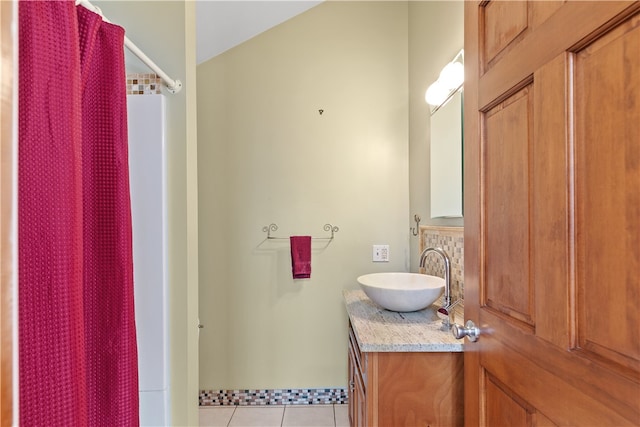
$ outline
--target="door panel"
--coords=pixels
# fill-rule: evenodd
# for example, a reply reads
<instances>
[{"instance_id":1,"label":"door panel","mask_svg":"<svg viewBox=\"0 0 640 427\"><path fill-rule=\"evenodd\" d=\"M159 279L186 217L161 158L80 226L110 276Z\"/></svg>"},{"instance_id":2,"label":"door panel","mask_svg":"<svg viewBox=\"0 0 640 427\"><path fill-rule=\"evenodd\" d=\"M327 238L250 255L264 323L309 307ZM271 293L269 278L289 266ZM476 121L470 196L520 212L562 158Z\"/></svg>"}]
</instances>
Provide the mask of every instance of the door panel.
<instances>
[{"instance_id":1,"label":"door panel","mask_svg":"<svg viewBox=\"0 0 640 427\"><path fill-rule=\"evenodd\" d=\"M515 394L496 379L487 373L485 386L487 406L486 404L487 418L493 420L497 425L506 426L532 426L532 415L528 407L522 400L517 398Z\"/></svg>"},{"instance_id":2,"label":"door panel","mask_svg":"<svg viewBox=\"0 0 640 427\"><path fill-rule=\"evenodd\" d=\"M496 56L511 43L527 28L528 19L527 12L528 6L526 2L510 2L496 1L490 3L483 9L484 13L483 19L486 24L484 27L484 54L487 62L493 61Z\"/></svg>"},{"instance_id":3,"label":"door panel","mask_svg":"<svg viewBox=\"0 0 640 427\"><path fill-rule=\"evenodd\" d=\"M465 307L466 316L482 328L479 342L465 344L465 421L467 426L520 425L542 426L557 425L640 425L640 144L640 2L497 2L465 3Z\"/></svg>"},{"instance_id":4,"label":"door panel","mask_svg":"<svg viewBox=\"0 0 640 427\"><path fill-rule=\"evenodd\" d=\"M640 18L636 17L577 53L575 70L576 80L576 163L577 241L578 346L587 352L601 357L607 361L637 370L640 357L640 340L629 337L640 337L640 298L638 280L640 245L640 146L639 142L640 100L640 64L637 59L640 52ZM604 313L610 321L600 321Z\"/></svg>"},{"instance_id":5,"label":"door panel","mask_svg":"<svg viewBox=\"0 0 640 427\"><path fill-rule=\"evenodd\" d=\"M491 249L486 258L486 281L483 304L512 318L533 326L532 288L529 279L529 198L528 194L529 182L529 143L530 137L529 124L531 113L531 90L525 88L489 111L483 116L486 135L484 141L485 163L485 196L487 200L485 222L486 243Z\"/></svg>"},{"instance_id":6,"label":"door panel","mask_svg":"<svg viewBox=\"0 0 640 427\"><path fill-rule=\"evenodd\" d=\"M504 54L516 45L527 31L534 29L539 25L543 23L564 4L565 0L544 0L546 1L522 2L496 1L488 2L482 10L482 17L484 33L484 56L486 64L490 66L499 56Z\"/></svg>"}]
</instances>

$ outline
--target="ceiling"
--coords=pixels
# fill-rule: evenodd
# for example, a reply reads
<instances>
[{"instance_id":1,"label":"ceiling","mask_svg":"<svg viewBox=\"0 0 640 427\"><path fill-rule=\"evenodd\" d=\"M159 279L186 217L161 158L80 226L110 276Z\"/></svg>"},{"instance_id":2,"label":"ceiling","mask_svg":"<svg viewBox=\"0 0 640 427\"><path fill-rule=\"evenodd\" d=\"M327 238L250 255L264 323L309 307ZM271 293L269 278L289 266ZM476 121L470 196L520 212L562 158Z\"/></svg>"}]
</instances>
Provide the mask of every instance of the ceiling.
<instances>
[{"instance_id":1,"label":"ceiling","mask_svg":"<svg viewBox=\"0 0 640 427\"><path fill-rule=\"evenodd\" d=\"M321 3L324 0L264 0L260 1L240 0L196 0L196 54L197 64L204 62L297 15Z\"/></svg>"}]
</instances>

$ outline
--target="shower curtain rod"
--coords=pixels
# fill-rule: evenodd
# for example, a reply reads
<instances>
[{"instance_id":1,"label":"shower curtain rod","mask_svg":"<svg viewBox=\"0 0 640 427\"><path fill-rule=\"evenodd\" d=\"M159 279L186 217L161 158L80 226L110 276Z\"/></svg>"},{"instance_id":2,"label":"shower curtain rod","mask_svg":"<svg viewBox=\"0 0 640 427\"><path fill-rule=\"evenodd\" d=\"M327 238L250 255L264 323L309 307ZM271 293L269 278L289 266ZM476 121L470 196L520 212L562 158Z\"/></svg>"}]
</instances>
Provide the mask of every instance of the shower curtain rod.
<instances>
[{"instance_id":1,"label":"shower curtain rod","mask_svg":"<svg viewBox=\"0 0 640 427\"><path fill-rule=\"evenodd\" d=\"M180 80L173 80L156 64L129 39L125 35L124 40L125 46L144 63L161 78L170 93L174 94L179 92L182 88L182 84ZM111 23L104 15L99 7L92 4L87 0L76 0L75 2L76 6L80 5L93 12L101 16L102 20L106 22Z\"/></svg>"}]
</instances>

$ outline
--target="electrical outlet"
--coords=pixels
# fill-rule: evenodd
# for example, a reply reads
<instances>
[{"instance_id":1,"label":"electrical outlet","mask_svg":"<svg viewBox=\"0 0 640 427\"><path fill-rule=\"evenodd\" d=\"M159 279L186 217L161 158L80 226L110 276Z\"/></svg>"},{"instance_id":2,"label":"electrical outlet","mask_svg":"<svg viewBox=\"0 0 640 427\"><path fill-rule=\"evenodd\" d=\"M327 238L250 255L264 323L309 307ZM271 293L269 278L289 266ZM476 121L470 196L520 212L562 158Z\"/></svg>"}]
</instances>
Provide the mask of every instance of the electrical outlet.
<instances>
[{"instance_id":1,"label":"electrical outlet","mask_svg":"<svg viewBox=\"0 0 640 427\"><path fill-rule=\"evenodd\" d=\"M373 245L373 254L372 258L373 262L389 262L389 245Z\"/></svg>"}]
</instances>

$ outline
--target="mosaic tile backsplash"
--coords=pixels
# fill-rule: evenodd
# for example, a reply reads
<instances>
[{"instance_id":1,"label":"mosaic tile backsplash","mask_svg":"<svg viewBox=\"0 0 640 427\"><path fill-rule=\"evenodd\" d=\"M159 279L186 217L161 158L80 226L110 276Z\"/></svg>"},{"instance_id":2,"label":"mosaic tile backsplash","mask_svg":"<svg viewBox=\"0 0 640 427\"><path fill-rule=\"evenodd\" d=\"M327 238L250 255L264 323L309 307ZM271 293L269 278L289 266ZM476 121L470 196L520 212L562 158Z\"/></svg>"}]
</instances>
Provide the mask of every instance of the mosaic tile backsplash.
<instances>
[{"instance_id":1,"label":"mosaic tile backsplash","mask_svg":"<svg viewBox=\"0 0 640 427\"><path fill-rule=\"evenodd\" d=\"M461 300L464 298L464 231L462 227L452 227L420 226L420 252L429 247L441 247L449 255L451 263L451 293L454 301ZM444 277L444 266L440 257L436 254L430 254L427 258L424 272L427 274Z\"/></svg>"},{"instance_id":2,"label":"mosaic tile backsplash","mask_svg":"<svg viewBox=\"0 0 640 427\"><path fill-rule=\"evenodd\" d=\"M160 77L153 73L131 73L126 75L127 85L127 95L138 95L161 94L161 86L162 82Z\"/></svg>"},{"instance_id":3,"label":"mosaic tile backsplash","mask_svg":"<svg viewBox=\"0 0 640 427\"><path fill-rule=\"evenodd\" d=\"M269 405L300 405L333 404L343 404L347 403L347 390L342 388L328 388L324 389L266 389L252 390L248 389L240 390L201 390L199 398L199 406L246 406Z\"/></svg>"}]
</instances>

